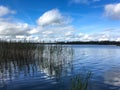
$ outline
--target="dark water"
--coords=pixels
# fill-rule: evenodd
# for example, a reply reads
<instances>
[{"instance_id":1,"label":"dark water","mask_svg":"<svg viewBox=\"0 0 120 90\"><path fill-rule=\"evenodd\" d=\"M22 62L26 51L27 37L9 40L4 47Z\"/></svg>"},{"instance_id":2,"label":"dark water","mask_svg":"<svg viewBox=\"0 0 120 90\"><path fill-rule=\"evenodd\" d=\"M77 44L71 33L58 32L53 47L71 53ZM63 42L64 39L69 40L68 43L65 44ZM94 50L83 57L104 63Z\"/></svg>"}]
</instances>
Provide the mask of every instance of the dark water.
<instances>
[{"instance_id":1,"label":"dark water","mask_svg":"<svg viewBox=\"0 0 120 90\"><path fill-rule=\"evenodd\" d=\"M71 45L67 46L63 45L37 45L35 49L24 50L24 49L9 50L5 51L0 49L0 90L69 90L71 85L70 81L72 77L73 77L78 74L85 75L86 70L87 71L91 71L92 73L92 77L89 86L88 90L120 90L120 47L116 46L96 45Z\"/></svg>"}]
</instances>

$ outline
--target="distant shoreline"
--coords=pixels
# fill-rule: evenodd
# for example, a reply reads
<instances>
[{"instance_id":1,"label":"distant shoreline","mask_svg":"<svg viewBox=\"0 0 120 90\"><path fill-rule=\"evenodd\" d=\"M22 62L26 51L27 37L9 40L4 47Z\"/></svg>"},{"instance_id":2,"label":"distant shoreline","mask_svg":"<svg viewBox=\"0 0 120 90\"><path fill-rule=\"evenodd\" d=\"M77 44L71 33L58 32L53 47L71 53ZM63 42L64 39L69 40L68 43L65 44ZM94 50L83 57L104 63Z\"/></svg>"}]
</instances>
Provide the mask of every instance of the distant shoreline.
<instances>
[{"instance_id":1,"label":"distant shoreline","mask_svg":"<svg viewBox=\"0 0 120 90\"><path fill-rule=\"evenodd\" d=\"M73 44L78 45L115 45L120 46L120 42L112 41L91 41L89 42L57 42L60 44L70 44L75 45Z\"/></svg>"},{"instance_id":2,"label":"distant shoreline","mask_svg":"<svg viewBox=\"0 0 120 90\"><path fill-rule=\"evenodd\" d=\"M85 41L87 42L83 41L73 41L69 42L71 41L67 42L63 42L65 41L59 42L60 41L52 42L39 42L25 41L8 41L10 42L6 41L0 41L0 44L5 43L10 44L8 43L13 44L19 44L17 43L22 44L22 43L31 44L55 44L68 45L115 45L120 46L120 42L116 41Z\"/></svg>"}]
</instances>

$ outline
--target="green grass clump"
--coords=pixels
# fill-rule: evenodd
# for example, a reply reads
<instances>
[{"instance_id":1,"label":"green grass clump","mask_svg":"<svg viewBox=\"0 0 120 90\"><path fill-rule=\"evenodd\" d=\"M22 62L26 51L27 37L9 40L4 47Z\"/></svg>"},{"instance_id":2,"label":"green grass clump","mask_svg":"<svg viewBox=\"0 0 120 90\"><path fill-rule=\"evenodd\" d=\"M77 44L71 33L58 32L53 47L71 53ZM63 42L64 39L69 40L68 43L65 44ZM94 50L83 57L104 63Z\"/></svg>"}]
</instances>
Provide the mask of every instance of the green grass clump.
<instances>
[{"instance_id":1,"label":"green grass clump","mask_svg":"<svg viewBox=\"0 0 120 90\"><path fill-rule=\"evenodd\" d=\"M92 76L91 72L88 72L85 76L77 75L71 79L71 89L69 90L87 90L88 88L89 82L91 78L91 74Z\"/></svg>"}]
</instances>

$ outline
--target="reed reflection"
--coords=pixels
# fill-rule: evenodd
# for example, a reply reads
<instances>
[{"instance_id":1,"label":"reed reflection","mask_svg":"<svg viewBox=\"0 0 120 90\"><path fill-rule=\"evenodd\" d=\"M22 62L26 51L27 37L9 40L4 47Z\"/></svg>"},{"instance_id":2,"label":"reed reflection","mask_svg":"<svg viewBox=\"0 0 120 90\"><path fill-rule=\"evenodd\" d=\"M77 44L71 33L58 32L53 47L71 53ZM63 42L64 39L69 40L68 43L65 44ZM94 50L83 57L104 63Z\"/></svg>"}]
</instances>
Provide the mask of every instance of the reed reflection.
<instances>
[{"instance_id":1,"label":"reed reflection","mask_svg":"<svg viewBox=\"0 0 120 90\"><path fill-rule=\"evenodd\" d=\"M56 78L57 80L61 78L60 77L64 76L68 74L68 71L72 70L72 63L73 53L73 49L69 47L61 45L51 45L39 44L21 43L0 43L0 82L2 84L9 80L18 79L23 79L27 77L35 76L37 72L38 73L45 73L47 76Z\"/></svg>"}]
</instances>

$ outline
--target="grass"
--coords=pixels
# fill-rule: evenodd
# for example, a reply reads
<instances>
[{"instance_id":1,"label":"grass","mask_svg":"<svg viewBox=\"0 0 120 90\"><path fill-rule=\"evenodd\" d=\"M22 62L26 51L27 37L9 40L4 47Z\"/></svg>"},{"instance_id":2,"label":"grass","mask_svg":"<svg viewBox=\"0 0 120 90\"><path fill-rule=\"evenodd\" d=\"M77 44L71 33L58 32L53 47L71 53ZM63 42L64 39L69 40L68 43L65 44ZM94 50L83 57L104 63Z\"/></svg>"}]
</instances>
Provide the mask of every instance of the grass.
<instances>
[{"instance_id":1,"label":"grass","mask_svg":"<svg viewBox=\"0 0 120 90\"><path fill-rule=\"evenodd\" d=\"M91 78L92 74L91 72L87 72L87 73L84 77L83 75L81 76L82 75L78 75L74 76L71 80L71 89L69 90L87 90L88 88L89 82Z\"/></svg>"}]
</instances>

